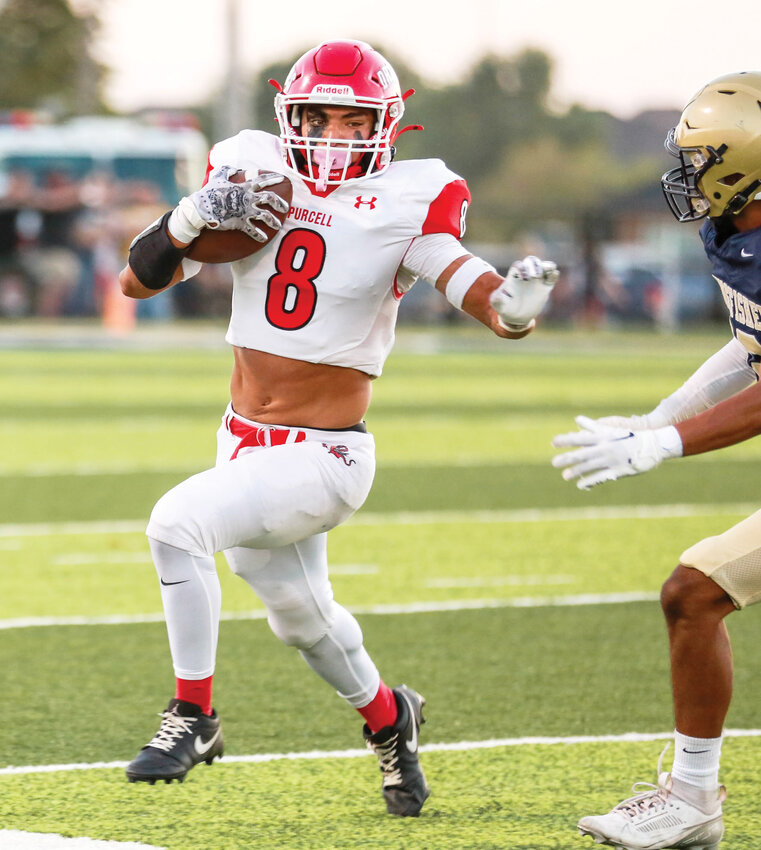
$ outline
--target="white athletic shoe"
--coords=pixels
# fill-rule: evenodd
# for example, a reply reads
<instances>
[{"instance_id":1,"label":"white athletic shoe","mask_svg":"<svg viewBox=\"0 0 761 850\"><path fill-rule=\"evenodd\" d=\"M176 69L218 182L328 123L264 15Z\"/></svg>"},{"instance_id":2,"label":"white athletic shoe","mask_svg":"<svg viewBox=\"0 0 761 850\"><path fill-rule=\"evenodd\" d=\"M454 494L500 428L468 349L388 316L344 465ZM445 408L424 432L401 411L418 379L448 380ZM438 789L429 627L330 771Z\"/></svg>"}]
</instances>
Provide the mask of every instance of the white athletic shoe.
<instances>
[{"instance_id":1,"label":"white athletic shoe","mask_svg":"<svg viewBox=\"0 0 761 850\"><path fill-rule=\"evenodd\" d=\"M663 850L667 848L689 848L693 850L717 850L724 833L721 804L727 796L723 785L717 793L717 804L714 811L708 814L679 798L672 791L672 780L669 773L661 773L657 785L641 782L634 785L635 795L621 803L606 815L585 817L577 824L581 835L590 835L599 844L609 845L619 850ZM650 789L636 795L641 787Z\"/></svg>"}]
</instances>

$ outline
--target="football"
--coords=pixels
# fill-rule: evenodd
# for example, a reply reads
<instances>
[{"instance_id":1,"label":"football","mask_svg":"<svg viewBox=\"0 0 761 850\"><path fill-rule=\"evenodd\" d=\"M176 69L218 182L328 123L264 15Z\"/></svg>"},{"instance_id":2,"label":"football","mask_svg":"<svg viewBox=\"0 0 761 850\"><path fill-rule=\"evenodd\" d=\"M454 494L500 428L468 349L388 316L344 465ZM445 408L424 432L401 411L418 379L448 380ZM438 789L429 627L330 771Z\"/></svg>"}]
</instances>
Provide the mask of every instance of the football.
<instances>
[{"instance_id":1,"label":"football","mask_svg":"<svg viewBox=\"0 0 761 850\"><path fill-rule=\"evenodd\" d=\"M205 263L229 263L245 258L259 251L267 245L277 231L260 222L257 224L267 235L266 242L257 242L241 230L231 230L221 231L207 228L202 230L198 237L194 239L186 256L190 259ZM293 191L292 183L285 175L282 181L263 190L275 193L285 200L290 207ZM246 173L240 171L230 175L230 182L244 182ZM280 221L284 222L288 214L280 212L268 207Z\"/></svg>"}]
</instances>

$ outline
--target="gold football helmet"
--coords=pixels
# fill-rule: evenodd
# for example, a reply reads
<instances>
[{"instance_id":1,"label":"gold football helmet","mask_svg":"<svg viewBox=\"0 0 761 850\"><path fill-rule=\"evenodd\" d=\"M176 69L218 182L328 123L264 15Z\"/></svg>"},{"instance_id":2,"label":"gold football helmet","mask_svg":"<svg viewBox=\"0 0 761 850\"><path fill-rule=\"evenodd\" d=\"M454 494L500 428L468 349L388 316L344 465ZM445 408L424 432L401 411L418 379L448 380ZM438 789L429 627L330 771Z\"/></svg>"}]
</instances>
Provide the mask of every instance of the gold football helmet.
<instances>
[{"instance_id":1,"label":"gold football helmet","mask_svg":"<svg viewBox=\"0 0 761 850\"><path fill-rule=\"evenodd\" d=\"M678 125L667 134L665 148L680 160L680 165L664 174L660 181L669 207L679 222L737 214L752 200L761 199L761 72L743 72L722 76L710 82L694 96L684 109Z\"/></svg>"}]
</instances>

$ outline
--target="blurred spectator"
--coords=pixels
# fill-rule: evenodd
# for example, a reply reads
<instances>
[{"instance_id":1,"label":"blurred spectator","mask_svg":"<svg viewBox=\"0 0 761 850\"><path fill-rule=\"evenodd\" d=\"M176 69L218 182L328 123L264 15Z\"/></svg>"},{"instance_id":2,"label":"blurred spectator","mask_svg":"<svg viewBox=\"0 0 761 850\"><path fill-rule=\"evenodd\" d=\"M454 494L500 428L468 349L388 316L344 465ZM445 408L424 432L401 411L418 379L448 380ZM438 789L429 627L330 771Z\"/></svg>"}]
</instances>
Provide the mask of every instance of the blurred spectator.
<instances>
[{"instance_id":1,"label":"blurred spectator","mask_svg":"<svg viewBox=\"0 0 761 850\"><path fill-rule=\"evenodd\" d=\"M20 258L24 268L33 281L35 310L37 314L46 317L60 316L63 312L67 301L75 290L81 270L81 263L73 246L75 222L82 208L78 183L64 172L52 171L45 174L41 185L33 193L28 207L38 216L36 229L28 215L20 244Z\"/></svg>"},{"instance_id":2,"label":"blurred spectator","mask_svg":"<svg viewBox=\"0 0 761 850\"><path fill-rule=\"evenodd\" d=\"M120 237L119 256L120 262L116 269L116 279L128 253L129 246L134 237L144 229L146 221L154 220L166 212L168 205L163 201L160 188L154 183L147 181L131 181L124 185L124 195L122 204L118 212ZM175 294L174 290L169 290L153 298L137 302L137 319L168 320L174 317L174 304Z\"/></svg>"},{"instance_id":3,"label":"blurred spectator","mask_svg":"<svg viewBox=\"0 0 761 850\"><path fill-rule=\"evenodd\" d=\"M30 175L23 171L12 171L6 176L0 199L0 315L16 318L30 314L32 304L30 285L18 255L20 228L24 224L22 214L33 192L33 181Z\"/></svg>"}]
</instances>

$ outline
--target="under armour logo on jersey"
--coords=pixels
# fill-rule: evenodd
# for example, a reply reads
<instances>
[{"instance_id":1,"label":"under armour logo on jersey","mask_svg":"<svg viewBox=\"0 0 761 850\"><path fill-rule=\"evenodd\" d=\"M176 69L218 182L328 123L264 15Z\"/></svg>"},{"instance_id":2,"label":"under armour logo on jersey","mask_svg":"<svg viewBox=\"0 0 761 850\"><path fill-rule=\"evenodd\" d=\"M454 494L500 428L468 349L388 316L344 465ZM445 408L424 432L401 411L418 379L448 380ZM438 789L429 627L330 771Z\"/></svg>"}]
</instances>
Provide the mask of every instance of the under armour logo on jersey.
<instances>
[{"instance_id":1,"label":"under armour logo on jersey","mask_svg":"<svg viewBox=\"0 0 761 850\"><path fill-rule=\"evenodd\" d=\"M349 466L356 463L355 460L348 457L349 449L343 445L336 445L330 446L327 444L323 443L323 445L331 455L343 461L345 465Z\"/></svg>"},{"instance_id":2,"label":"under armour logo on jersey","mask_svg":"<svg viewBox=\"0 0 761 850\"><path fill-rule=\"evenodd\" d=\"M357 210L363 205L369 205L370 209L373 210L376 208L377 197L373 196L370 200L366 200L361 196L357 196L354 205Z\"/></svg>"}]
</instances>

